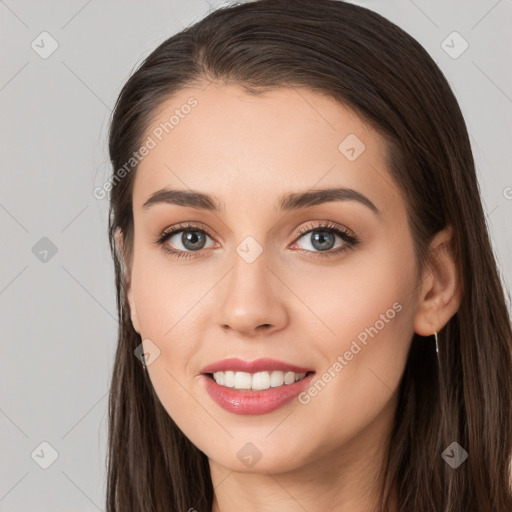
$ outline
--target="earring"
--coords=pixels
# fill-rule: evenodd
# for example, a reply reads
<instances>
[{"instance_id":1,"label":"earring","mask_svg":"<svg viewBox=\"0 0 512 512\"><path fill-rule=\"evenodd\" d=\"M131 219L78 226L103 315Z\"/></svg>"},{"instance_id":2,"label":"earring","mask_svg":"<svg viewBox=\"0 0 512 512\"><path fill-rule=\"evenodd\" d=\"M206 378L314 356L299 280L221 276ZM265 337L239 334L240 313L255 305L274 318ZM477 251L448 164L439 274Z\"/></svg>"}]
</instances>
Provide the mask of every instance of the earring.
<instances>
[{"instance_id":1,"label":"earring","mask_svg":"<svg viewBox=\"0 0 512 512\"><path fill-rule=\"evenodd\" d=\"M147 372L147 368L145 356L144 352L142 352L140 357L142 365L141 363L141 365L144 371Z\"/></svg>"},{"instance_id":2,"label":"earring","mask_svg":"<svg viewBox=\"0 0 512 512\"><path fill-rule=\"evenodd\" d=\"M439 361L439 351L438 338L437 331L435 331L434 334L435 341L436 355Z\"/></svg>"}]
</instances>

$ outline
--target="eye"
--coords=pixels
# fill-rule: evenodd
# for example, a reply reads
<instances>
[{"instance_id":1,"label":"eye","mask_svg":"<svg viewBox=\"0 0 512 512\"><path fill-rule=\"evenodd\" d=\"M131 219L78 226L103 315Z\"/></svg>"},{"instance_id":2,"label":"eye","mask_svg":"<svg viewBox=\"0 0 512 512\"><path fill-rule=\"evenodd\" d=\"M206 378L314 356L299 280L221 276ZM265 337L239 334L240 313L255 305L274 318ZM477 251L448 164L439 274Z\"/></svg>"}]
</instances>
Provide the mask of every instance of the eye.
<instances>
[{"instance_id":1,"label":"eye","mask_svg":"<svg viewBox=\"0 0 512 512\"><path fill-rule=\"evenodd\" d=\"M211 238L208 234L206 230L195 225L187 224L175 226L170 230L164 231L160 237L154 242L161 247L163 251L177 257L192 257L194 252L198 252L205 248L206 238ZM168 248L168 245L174 246L176 244L179 246L175 249ZM180 243L182 247L179 247Z\"/></svg>"},{"instance_id":2,"label":"eye","mask_svg":"<svg viewBox=\"0 0 512 512\"><path fill-rule=\"evenodd\" d=\"M305 226L299 230L300 235L298 239L304 238L309 246L302 249L310 252L319 253L314 257L327 257L334 256L354 247L360 241L355 235L347 229L332 223L327 222L314 225ZM335 248L336 237L341 239L342 243ZM293 245L297 245L296 241Z\"/></svg>"},{"instance_id":3,"label":"eye","mask_svg":"<svg viewBox=\"0 0 512 512\"><path fill-rule=\"evenodd\" d=\"M314 257L331 257L339 254L354 247L359 241L356 235L347 229L329 222L309 225L299 229L299 237L295 239L292 248L297 244L297 240L304 238L309 243L309 247L300 249L310 253L316 253ZM206 239L211 237L205 227L187 223L176 226L163 232L155 242L166 253L178 258L186 258L195 256L194 253L198 253L205 249ZM334 249L336 236L343 241ZM213 241L211 247L217 245ZM181 244L182 247L174 247Z\"/></svg>"}]
</instances>

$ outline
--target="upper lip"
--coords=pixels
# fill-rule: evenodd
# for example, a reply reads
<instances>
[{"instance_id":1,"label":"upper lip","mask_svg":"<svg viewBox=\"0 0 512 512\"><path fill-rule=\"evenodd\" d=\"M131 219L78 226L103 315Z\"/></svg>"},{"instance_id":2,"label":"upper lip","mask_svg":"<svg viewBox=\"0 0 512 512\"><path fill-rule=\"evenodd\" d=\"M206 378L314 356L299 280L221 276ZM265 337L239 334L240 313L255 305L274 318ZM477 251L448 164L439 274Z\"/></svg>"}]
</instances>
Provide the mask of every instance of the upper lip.
<instances>
[{"instance_id":1,"label":"upper lip","mask_svg":"<svg viewBox=\"0 0 512 512\"><path fill-rule=\"evenodd\" d=\"M313 369L300 367L289 363L273 359L265 358L258 359L251 361L247 361L237 358L229 358L212 363L201 369L201 373L205 374L212 373L219 371L240 371L249 373L253 373L270 370L287 372L302 373L314 370Z\"/></svg>"}]
</instances>

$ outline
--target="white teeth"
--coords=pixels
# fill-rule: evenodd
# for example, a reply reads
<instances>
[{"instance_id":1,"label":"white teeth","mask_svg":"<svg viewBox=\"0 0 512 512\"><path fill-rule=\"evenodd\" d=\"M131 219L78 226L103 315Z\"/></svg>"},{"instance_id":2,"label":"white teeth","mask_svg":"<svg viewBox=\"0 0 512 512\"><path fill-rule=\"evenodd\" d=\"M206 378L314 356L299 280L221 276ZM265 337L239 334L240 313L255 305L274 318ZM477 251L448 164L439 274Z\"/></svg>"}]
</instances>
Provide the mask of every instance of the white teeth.
<instances>
[{"instance_id":1,"label":"white teeth","mask_svg":"<svg viewBox=\"0 0 512 512\"><path fill-rule=\"evenodd\" d=\"M294 381L295 383L295 373L293 372L287 372L284 376L284 383L288 385L293 383Z\"/></svg>"},{"instance_id":2,"label":"white teeth","mask_svg":"<svg viewBox=\"0 0 512 512\"><path fill-rule=\"evenodd\" d=\"M224 372L217 372L220 373L224 373L224 379L225 381L223 385L227 387L234 387L234 378L235 372L231 371L228 371Z\"/></svg>"},{"instance_id":3,"label":"white teeth","mask_svg":"<svg viewBox=\"0 0 512 512\"><path fill-rule=\"evenodd\" d=\"M273 371L270 376L270 383L271 387L278 387L283 385L284 381L284 373L281 371Z\"/></svg>"},{"instance_id":4,"label":"white teeth","mask_svg":"<svg viewBox=\"0 0 512 512\"><path fill-rule=\"evenodd\" d=\"M234 378L234 388L237 389L251 389L252 383L252 375L248 373L244 372L236 372Z\"/></svg>"},{"instance_id":5,"label":"white teeth","mask_svg":"<svg viewBox=\"0 0 512 512\"><path fill-rule=\"evenodd\" d=\"M252 382L251 380L252 388L250 389L259 390L264 390L270 388L270 376L269 372L261 372L255 373L252 377Z\"/></svg>"},{"instance_id":6,"label":"white teeth","mask_svg":"<svg viewBox=\"0 0 512 512\"><path fill-rule=\"evenodd\" d=\"M300 373L276 371L270 372L266 371L254 373L228 371L222 372L213 372L213 378L219 385L240 390L265 390L271 387L278 387L283 385L289 385L302 379L306 376L306 372Z\"/></svg>"},{"instance_id":7,"label":"white teeth","mask_svg":"<svg viewBox=\"0 0 512 512\"><path fill-rule=\"evenodd\" d=\"M221 385L225 385L226 380L224 372L217 372L217 380L216 378L217 383Z\"/></svg>"}]
</instances>

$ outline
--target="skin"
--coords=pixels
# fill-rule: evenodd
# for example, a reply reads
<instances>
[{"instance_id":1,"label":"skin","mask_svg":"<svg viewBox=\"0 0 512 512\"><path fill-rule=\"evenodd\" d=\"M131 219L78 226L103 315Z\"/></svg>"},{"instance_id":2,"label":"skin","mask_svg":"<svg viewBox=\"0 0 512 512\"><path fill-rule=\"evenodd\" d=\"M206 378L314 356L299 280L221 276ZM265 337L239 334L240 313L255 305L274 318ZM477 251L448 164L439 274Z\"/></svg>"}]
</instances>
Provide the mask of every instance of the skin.
<instances>
[{"instance_id":1,"label":"skin","mask_svg":"<svg viewBox=\"0 0 512 512\"><path fill-rule=\"evenodd\" d=\"M376 479L396 409L398 388L413 333L429 336L442 328L460 306L460 292L450 248L450 228L438 233L430 246L437 259L419 278L404 200L388 169L386 141L350 110L324 95L305 89L279 88L254 97L239 86L215 84L183 90L160 106L146 135L194 95L199 104L143 158L137 170L133 191L135 238L129 274L128 297L133 326L143 340L151 340L161 353L147 369L161 403L189 439L208 456L215 493L212 512L279 510L285 512L324 510L363 512L375 505L380 482ZM207 394L199 372L205 365L231 356L249 360L267 356L316 370L317 378L336 362L361 332L374 324L397 302L402 308L307 405L294 400L272 413L245 417L222 410ZM354 189L373 201L379 213L354 200L335 201L283 213L274 207L282 194L334 186ZM186 221L207 227L206 245L188 259L177 259L153 243L165 229ZM195 190L219 196L226 210L217 212L159 203L144 211L142 206L152 193L164 187ZM298 235L298 227L314 226L325 220L348 229L359 237L359 245L329 258L311 242L312 233ZM352 162L337 147L351 133L364 142L365 150ZM249 264L235 250L248 235L255 239L263 252ZM236 455L248 441L257 447L262 457L249 469ZM167 247L190 252L177 234L166 242ZM335 234L335 249L346 242Z\"/></svg>"}]
</instances>

